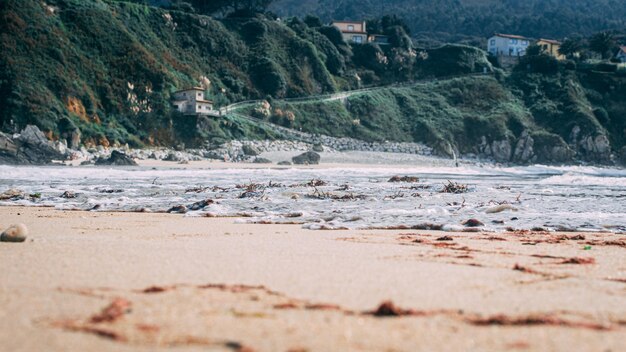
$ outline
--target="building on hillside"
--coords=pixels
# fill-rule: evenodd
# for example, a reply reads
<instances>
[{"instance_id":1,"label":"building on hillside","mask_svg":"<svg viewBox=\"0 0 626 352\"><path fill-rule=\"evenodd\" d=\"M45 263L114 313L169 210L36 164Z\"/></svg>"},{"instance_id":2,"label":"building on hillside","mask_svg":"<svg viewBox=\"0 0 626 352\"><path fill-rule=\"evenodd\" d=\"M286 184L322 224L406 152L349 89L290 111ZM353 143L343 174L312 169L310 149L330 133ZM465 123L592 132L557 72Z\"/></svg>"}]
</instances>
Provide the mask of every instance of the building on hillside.
<instances>
[{"instance_id":1,"label":"building on hillside","mask_svg":"<svg viewBox=\"0 0 626 352\"><path fill-rule=\"evenodd\" d=\"M368 42L380 45L389 45L389 37L385 35L377 34L373 34L368 37Z\"/></svg>"},{"instance_id":2,"label":"building on hillside","mask_svg":"<svg viewBox=\"0 0 626 352\"><path fill-rule=\"evenodd\" d=\"M368 42L368 37L366 29L366 21L333 21L332 25L338 28L342 34L344 41L351 43L364 44Z\"/></svg>"},{"instance_id":3,"label":"building on hillside","mask_svg":"<svg viewBox=\"0 0 626 352\"><path fill-rule=\"evenodd\" d=\"M539 39L536 44L541 47L543 48L544 52L554 57L559 60L565 60L566 58L565 56L559 53L559 50L561 46L561 44L559 41L547 39Z\"/></svg>"},{"instance_id":4,"label":"building on hillside","mask_svg":"<svg viewBox=\"0 0 626 352\"><path fill-rule=\"evenodd\" d=\"M531 43L531 39L521 36L516 35L500 34L497 33L488 40L488 52L492 55L500 57L502 56L507 57L520 57L525 55L528 48Z\"/></svg>"},{"instance_id":5,"label":"building on hillside","mask_svg":"<svg viewBox=\"0 0 626 352\"><path fill-rule=\"evenodd\" d=\"M213 102L205 99L204 90L203 88L195 87L194 88L186 89L178 91L173 94L173 104L177 109L180 112L186 115L214 115L218 113L213 110Z\"/></svg>"},{"instance_id":6,"label":"building on hillside","mask_svg":"<svg viewBox=\"0 0 626 352\"><path fill-rule=\"evenodd\" d=\"M619 50L615 56L615 59L619 60L622 63L626 63L626 46L620 46Z\"/></svg>"}]
</instances>

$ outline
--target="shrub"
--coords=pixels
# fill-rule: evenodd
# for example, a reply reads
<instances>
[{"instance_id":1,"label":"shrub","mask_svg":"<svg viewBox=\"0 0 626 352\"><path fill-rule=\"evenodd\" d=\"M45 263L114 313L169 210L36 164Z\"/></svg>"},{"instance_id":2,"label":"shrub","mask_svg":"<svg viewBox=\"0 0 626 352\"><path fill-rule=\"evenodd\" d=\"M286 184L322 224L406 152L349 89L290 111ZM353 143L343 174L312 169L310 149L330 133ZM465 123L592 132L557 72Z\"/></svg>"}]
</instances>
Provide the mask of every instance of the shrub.
<instances>
[{"instance_id":1,"label":"shrub","mask_svg":"<svg viewBox=\"0 0 626 352\"><path fill-rule=\"evenodd\" d=\"M257 86L265 93L275 97L280 97L285 95L287 85L286 81L280 70L279 65L271 59L267 57L262 57L252 66L252 76Z\"/></svg>"}]
</instances>

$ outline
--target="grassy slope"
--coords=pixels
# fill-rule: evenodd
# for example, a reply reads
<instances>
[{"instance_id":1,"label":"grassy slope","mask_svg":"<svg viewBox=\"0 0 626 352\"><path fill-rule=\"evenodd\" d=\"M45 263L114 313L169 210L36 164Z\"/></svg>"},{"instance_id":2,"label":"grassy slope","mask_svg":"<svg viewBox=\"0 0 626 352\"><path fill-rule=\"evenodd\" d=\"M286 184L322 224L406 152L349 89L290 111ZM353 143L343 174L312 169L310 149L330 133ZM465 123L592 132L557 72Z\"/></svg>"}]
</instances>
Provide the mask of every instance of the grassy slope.
<instances>
[{"instance_id":1,"label":"grassy slope","mask_svg":"<svg viewBox=\"0 0 626 352\"><path fill-rule=\"evenodd\" d=\"M483 137L489 142L507 140L513 147L525 130L535 139L535 150L549 149L569 143L572 129L576 126L581 128L580 138L588 136L607 135L614 151L625 145L626 117L626 78L612 74L571 72L564 70L556 74L547 75L520 73L499 80L493 77L469 77L422 84L407 88L388 88L351 97L344 102L312 103L293 103L275 102L274 106L285 113L292 111L296 117L292 123L281 119L276 122L311 132L342 136L350 136L368 140L420 141L436 147L449 143L463 153L476 153ZM586 155L580 146L572 145L579 159L597 160L598 155Z\"/></svg>"}]
</instances>

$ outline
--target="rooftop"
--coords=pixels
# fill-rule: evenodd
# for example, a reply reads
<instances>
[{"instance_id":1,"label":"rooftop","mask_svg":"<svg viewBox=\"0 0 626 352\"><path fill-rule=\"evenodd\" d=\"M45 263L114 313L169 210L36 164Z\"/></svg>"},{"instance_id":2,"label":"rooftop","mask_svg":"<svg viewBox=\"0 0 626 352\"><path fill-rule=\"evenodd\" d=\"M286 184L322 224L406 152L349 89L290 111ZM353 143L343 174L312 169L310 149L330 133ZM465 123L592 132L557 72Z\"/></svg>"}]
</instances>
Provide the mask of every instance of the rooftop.
<instances>
[{"instance_id":1,"label":"rooftop","mask_svg":"<svg viewBox=\"0 0 626 352\"><path fill-rule=\"evenodd\" d=\"M503 34L499 33L495 33L494 36L506 38L515 39L530 40L529 38L517 35Z\"/></svg>"},{"instance_id":2,"label":"rooftop","mask_svg":"<svg viewBox=\"0 0 626 352\"><path fill-rule=\"evenodd\" d=\"M334 23L341 23L358 24L363 24L367 21L338 21L334 20L330 23L336 24Z\"/></svg>"},{"instance_id":3,"label":"rooftop","mask_svg":"<svg viewBox=\"0 0 626 352\"><path fill-rule=\"evenodd\" d=\"M205 91L205 89L201 87L191 87L193 88L188 88L179 90L173 93L177 93L191 91Z\"/></svg>"},{"instance_id":4,"label":"rooftop","mask_svg":"<svg viewBox=\"0 0 626 352\"><path fill-rule=\"evenodd\" d=\"M543 38L538 40L541 42L545 42L551 44L557 45L561 45L561 42L557 41L558 40L544 39Z\"/></svg>"}]
</instances>

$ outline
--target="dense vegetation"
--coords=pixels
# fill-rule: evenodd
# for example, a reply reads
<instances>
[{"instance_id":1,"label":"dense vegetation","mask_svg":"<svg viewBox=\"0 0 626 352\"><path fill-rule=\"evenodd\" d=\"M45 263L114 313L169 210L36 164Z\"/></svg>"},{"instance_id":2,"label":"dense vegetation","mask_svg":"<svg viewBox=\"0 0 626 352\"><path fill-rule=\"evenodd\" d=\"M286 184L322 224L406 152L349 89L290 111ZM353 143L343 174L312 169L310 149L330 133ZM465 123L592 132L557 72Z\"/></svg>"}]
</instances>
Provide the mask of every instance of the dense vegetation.
<instances>
[{"instance_id":1,"label":"dense vegetation","mask_svg":"<svg viewBox=\"0 0 626 352\"><path fill-rule=\"evenodd\" d=\"M36 124L54 138L67 138L78 130L89 144L128 143L138 146L147 143L172 144L177 138L175 125L183 119L174 113L170 105L171 93L178 89L210 82L209 96L219 104L269 96L276 98L303 96L359 87L365 84L376 85L414 78L422 72L415 65L417 56L403 30L395 31L398 44L381 48L376 45L366 45L353 50L334 27L306 24L298 19L282 22L260 15L217 19L184 11L172 11L130 2L107 0L25 0L0 1L0 38L2 49L0 59L0 130L17 132L27 124ZM229 138L251 134L237 124L210 123L220 130L214 133ZM259 138L265 135L250 135Z\"/></svg>"},{"instance_id":2,"label":"dense vegetation","mask_svg":"<svg viewBox=\"0 0 626 352\"><path fill-rule=\"evenodd\" d=\"M272 112L267 118L276 123L316 133L355 137L372 141L394 140L399 141L419 141L431 145L441 154L452 155L452 151L463 154L487 155L501 161L560 163L575 159L608 163L611 150L602 150L603 137L607 137L614 151L626 146L626 78L600 72L573 72L562 67L549 74L517 71L509 77L467 77L420 84L410 87L385 89L353 96L345 101L298 103L273 102ZM534 159L523 160L521 155L515 155L516 147L530 136L533 140Z\"/></svg>"},{"instance_id":3,"label":"dense vegetation","mask_svg":"<svg viewBox=\"0 0 626 352\"><path fill-rule=\"evenodd\" d=\"M307 14L315 14L325 21L349 19L356 20L374 18L384 14L398 14L407 22L414 36L428 42L434 39L445 42L465 41L483 44L483 38L491 36L494 32L513 33L533 37L563 38L573 36L585 36L608 29L624 29L626 25L626 2L619 0L442 0L435 1L425 0L276 0L270 9L283 16L303 16Z\"/></svg>"}]
</instances>

